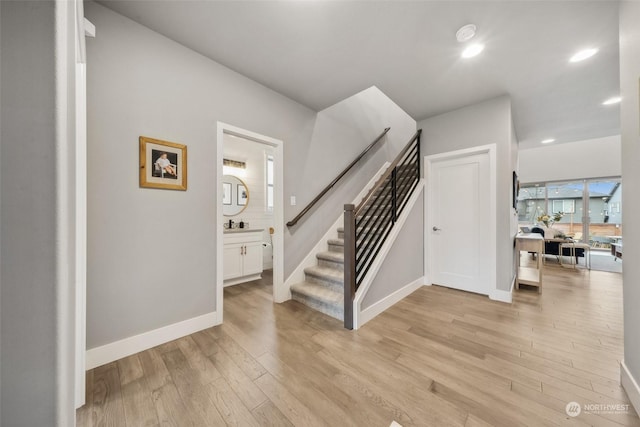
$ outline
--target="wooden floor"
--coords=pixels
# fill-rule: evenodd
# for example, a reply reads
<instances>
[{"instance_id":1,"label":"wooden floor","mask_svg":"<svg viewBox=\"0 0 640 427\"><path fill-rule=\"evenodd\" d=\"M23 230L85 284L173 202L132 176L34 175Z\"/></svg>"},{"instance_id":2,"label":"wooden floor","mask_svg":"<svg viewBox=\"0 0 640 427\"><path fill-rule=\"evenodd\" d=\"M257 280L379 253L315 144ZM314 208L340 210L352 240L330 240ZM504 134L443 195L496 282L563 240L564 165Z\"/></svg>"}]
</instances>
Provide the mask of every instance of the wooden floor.
<instances>
[{"instance_id":1,"label":"wooden floor","mask_svg":"<svg viewBox=\"0 0 640 427\"><path fill-rule=\"evenodd\" d=\"M622 300L621 274L567 269L547 265L543 293L527 290L516 291L513 305L494 302L485 297L436 286L422 288L357 331L346 331L338 321L313 311L294 301L274 305L271 301L271 287L257 282L225 289L224 324L92 370L87 375L87 405L78 411L78 426L298 426L388 426L394 420L405 426L509 426L586 425L599 426L640 425L633 408L618 414L584 412L572 419L564 411L570 401L586 404L630 403L619 385L619 363L623 353Z\"/></svg>"}]
</instances>

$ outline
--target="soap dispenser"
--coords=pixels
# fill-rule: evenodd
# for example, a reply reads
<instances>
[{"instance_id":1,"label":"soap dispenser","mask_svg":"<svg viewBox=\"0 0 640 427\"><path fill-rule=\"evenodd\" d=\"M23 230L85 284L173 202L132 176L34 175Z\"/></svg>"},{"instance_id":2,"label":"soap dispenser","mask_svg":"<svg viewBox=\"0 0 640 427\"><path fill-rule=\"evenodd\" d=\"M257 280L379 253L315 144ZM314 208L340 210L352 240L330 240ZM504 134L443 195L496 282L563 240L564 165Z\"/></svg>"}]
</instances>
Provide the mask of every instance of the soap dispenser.
<instances>
[{"instance_id":1,"label":"soap dispenser","mask_svg":"<svg viewBox=\"0 0 640 427\"><path fill-rule=\"evenodd\" d=\"M243 220L241 219L239 223L239 228L243 229L245 226L245 224Z\"/></svg>"}]
</instances>

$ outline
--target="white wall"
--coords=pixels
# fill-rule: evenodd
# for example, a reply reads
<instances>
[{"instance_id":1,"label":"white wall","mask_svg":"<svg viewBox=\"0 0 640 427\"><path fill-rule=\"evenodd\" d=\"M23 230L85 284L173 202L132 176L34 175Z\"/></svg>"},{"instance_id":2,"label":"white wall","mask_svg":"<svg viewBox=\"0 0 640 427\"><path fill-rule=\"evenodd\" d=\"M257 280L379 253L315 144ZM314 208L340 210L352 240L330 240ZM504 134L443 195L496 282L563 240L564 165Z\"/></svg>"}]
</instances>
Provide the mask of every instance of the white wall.
<instances>
[{"instance_id":1,"label":"white wall","mask_svg":"<svg viewBox=\"0 0 640 427\"><path fill-rule=\"evenodd\" d=\"M621 108L621 115L623 198L623 215L627 220L624 225L624 259L632 262L625 262L623 273L624 305L624 361L635 381L640 381L640 341L639 337L640 311L638 307L640 303L640 263L636 262L640 257L640 224L637 220L640 216L640 200L636 187L640 179L640 111L638 103L638 90L640 71L640 25L640 2L624 1L620 5L620 75L622 103ZM640 410L638 403L638 390L627 389L627 393L634 398L635 410Z\"/></svg>"},{"instance_id":2,"label":"white wall","mask_svg":"<svg viewBox=\"0 0 640 427\"><path fill-rule=\"evenodd\" d=\"M216 218L216 122L220 121L285 141L285 156L298 144L309 141L315 120L314 112L96 3L88 3L85 8L88 19L96 25L97 37L87 41L88 115L88 245L87 344L89 349L214 311L216 306L216 224L224 218ZM174 191L138 188L138 139L140 135L186 144L188 148L188 191ZM158 235L169 235L171 244L166 246L156 244Z\"/></svg>"},{"instance_id":3,"label":"white wall","mask_svg":"<svg viewBox=\"0 0 640 427\"><path fill-rule=\"evenodd\" d=\"M386 160L393 159L415 131L415 121L374 86L318 114L96 3L87 3L86 16L96 25L98 36L88 42L88 260L87 345L89 349L211 312L216 305L215 286L215 225L223 218L216 218L215 156L216 144L215 123L219 121L284 141L284 192L286 202L291 194L297 196L298 206L285 205L285 220L290 220L328 183L388 125L392 128L383 144L372 153L341 182L322 203L294 228L285 230L285 278L290 274L343 209L344 202L352 200ZM185 192L138 188L138 139L140 135L186 144L188 148L189 189ZM158 249L153 243L160 233L171 233L171 250Z\"/></svg>"},{"instance_id":4,"label":"white wall","mask_svg":"<svg viewBox=\"0 0 640 427\"><path fill-rule=\"evenodd\" d=\"M249 201L243 212L237 215L225 217L223 221L232 219L236 222L244 221L252 229L263 229L262 242L267 244L263 249L263 269L269 269L273 268L273 253L269 231L269 227L275 227L273 211L267 211L266 206L266 156L274 154L274 149L266 145L227 134L224 134L224 141L223 148L224 158L246 162L246 168L233 171L231 172L245 183L249 192Z\"/></svg>"},{"instance_id":5,"label":"white wall","mask_svg":"<svg viewBox=\"0 0 640 427\"><path fill-rule=\"evenodd\" d=\"M427 155L437 154L489 144L497 144L497 216L496 220L497 228L497 264L496 269L497 289L506 291L510 290L514 275L513 264L513 245L514 237L511 225L514 214L512 206L512 172L517 161L517 154L513 152L517 147L517 141L512 141L515 136L512 130L511 105L509 96L504 96L422 120L418 126L423 129L422 142L422 154Z\"/></svg>"},{"instance_id":6,"label":"white wall","mask_svg":"<svg viewBox=\"0 0 640 427\"><path fill-rule=\"evenodd\" d=\"M620 176L622 167L621 144L620 136L607 137L569 143L544 145L535 148L520 150L519 154L520 158L520 182L525 183L567 180L600 177Z\"/></svg>"},{"instance_id":7,"label":"white wall","mask_svg":"<svg viewBox=\"0 0 640 427\"><path fill-rule=\"evenodd\" d=\"M399 289L424 276L424 191L413 207L402 230L394 242L392 248L369 288L361 304L361 309L364 310Z\"/></svg>"},{"instance_id":8,"label":"white wall","mask_svg":"<svg viewBox=\"0 0 640 427\"><path fill-rule=\"evenodd\" d=\"M333 223L337 215L343 211L344 204L353 200L387 160L393 160L416 132L416 122L381 91L374 86L356 94L318 113L311 141L306 144L301 142L294 147L295 152L284 158L289 174L285 174L285 219L290 220L328 184L387 127L392 127L385 139L333 188L322 201L297 225L286 230L285 256L290 262L285 265L286 278L310 250L309 243L316 243ZM297 206L292 207L287 204L290 195L297 195Z\"/></svg>"},{"instance_id":9,"label":"white wall","mask_svg":"<svg viewBox=\"0 0 640 427\"><path fill-rule=\"evenodd\" d=\"M1 131L0 162L0 232L1 330L0 334L1 426L70 426L75 418L74 407L73 369L74 303L69 271L69 248L67 244L68 204L73 198L65 192L74 177L65 175L70 152L74 121L73 109L74 89L73 81L74 39L73 2L40 1L36 2L4 1L0 3L1 80L2 94L0 102Z\"/></svg>"}]
</instances>

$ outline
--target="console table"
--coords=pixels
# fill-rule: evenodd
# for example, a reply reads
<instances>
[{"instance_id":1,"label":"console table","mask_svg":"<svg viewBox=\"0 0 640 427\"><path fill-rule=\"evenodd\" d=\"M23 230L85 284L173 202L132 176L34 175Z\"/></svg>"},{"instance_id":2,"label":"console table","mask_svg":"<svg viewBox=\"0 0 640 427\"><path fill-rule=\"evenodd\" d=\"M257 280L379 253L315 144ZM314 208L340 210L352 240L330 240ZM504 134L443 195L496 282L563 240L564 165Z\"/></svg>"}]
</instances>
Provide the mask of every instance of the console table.
<instances>
[{"instance_id":1,"label":"console table","mask_svg":"<svg viewBox=\"0 0 640 427\"><path fill-rule=\"evenodd\" d=\"M537 287L541 294L543 270L543 264L541 261L544 251L544 240L543 236L537 233L527 233L525 234L520 234L516 236L517 266L516 289L519 289L520 284L523 284ZM520 265L520 251L532 252L536 254L536 267Z\"/></svg>"},{"instance_id":2,"label":"console table","mask_svg":"<svg viewBox=\"0 0 640 427\"><path fill-rule=\"evenodd\" d=\"M565 247L569 249L569 256L571 260L571 264L575 269L578 263L576 257L576 248L582 249L584 254L585 260L585 265L590 271L591 267L591 254L590 250L591 248L588 243L584 243L576 242L566 241L559 245L559 254L560 265L563 266L564 251Z\"/></svg>"},{"instance_id":3,"label":"console table","mask_svg":"<svg viewBox=\"0 0 640 427\"><path fill-rule=\"evenodd\" d=\"M618 258L622 259L623 243L620 241L616 242L611 244L611 253L614 257L614 261L617 261Z\"/></svg>"}]
</instances>

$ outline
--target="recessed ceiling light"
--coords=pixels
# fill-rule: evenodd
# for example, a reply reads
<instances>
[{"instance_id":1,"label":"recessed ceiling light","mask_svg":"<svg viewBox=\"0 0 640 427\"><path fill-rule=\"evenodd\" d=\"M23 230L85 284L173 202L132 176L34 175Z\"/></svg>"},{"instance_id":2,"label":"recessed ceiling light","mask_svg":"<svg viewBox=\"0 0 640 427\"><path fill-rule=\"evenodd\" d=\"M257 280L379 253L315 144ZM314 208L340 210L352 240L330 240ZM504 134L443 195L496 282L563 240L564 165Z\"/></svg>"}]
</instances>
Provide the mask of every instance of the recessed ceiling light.
<instances>
[{"instance_id":1,"label":"recessed ceiling light","mask_svg":"<svg viewBox=\"0 0 640 427\"><path fill-rule=\"evenodd\" d=\"M475 36L476 32L476 26L473 24L467 24L459 29L456 33L456 38L458 42L465 42L471 39Z\"/></svg>"},{"instance_id":2,"label":"recessed ceiling light","mask_svg":"<svg viewBox=\"0 0 640 427\"><path fill-rule=\"evenodd\" d=\"M596 54L599 50L596 48L588 48L590 49L586 49L579 51L572 56L569 60L571 62L579 62L589 58Z\"/></svg>"},{"instance_id":3,"label":"recessed ceiling light","mask_svg":"<svg viewBox=\"0 0 640 427\"><path fill-rule=\"evenodd\" d=\"M616 96L608 99L603 102L602 105L611 105L616 104L621 102L621 98L620 96Z\"/></svg>"},{"instance_id":4,"label":"recessed ceiling light","mask_svg":"<svg viewBox=\"0 0 640 427\"><path fill-rule=\"evenodd\" d=\"M469 58L474 57L481 53L484 49L484 45L476 43L477 44L472 44L465 48L462 53L461 56L464 58Z\"/></svg>"},{"instance_id":5,"label":"recessed ceiling light","mask_svg":"<svg viewBox=\"0 0 640 427\"><path fill-rule=\"evenodd\" d=\"M543 140L540 142L543 144L547 144L555 142L555 139L551 138Z\"/></svg>"}]
</instances>

